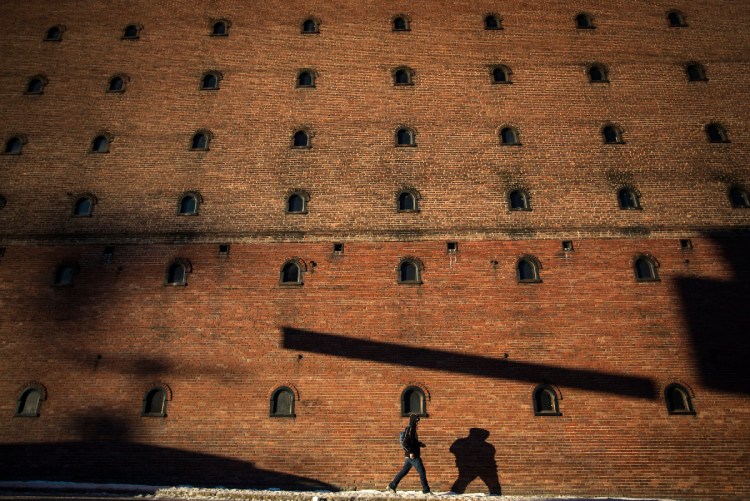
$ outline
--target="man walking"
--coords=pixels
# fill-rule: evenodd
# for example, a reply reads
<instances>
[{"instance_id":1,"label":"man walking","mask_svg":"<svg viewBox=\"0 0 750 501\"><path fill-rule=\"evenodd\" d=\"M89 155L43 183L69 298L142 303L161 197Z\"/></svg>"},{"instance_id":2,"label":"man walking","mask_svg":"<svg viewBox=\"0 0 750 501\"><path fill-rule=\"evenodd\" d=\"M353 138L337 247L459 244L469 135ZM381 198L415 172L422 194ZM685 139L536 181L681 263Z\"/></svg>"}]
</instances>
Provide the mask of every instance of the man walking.
<instances>
[{"instance_id":1,"label":"man walking","mask_svg":"<svg viewBox=\"0 0 750 501\"><path fill-rule=\"evenodd\" d=\"M430 489L427 481L425 469L421 459L420 449L426 445L419 441L417 433L417 424L420 419L418 415L412 414L410 417L409 422L402 441L402 447L405 451L405 462L403 467L388 486L389 491L395 493L395 490L402 478L414 467L419 474L422 487L423 494L430 494Z\"/></svg>"}]
</instances>

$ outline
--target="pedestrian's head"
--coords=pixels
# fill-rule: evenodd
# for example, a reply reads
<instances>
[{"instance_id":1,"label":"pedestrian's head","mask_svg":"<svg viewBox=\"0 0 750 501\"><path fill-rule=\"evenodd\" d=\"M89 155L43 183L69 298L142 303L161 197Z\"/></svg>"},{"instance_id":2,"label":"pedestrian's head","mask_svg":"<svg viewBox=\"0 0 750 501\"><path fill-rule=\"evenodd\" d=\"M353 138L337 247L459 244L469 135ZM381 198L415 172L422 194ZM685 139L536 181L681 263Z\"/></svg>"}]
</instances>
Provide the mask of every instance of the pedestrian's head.
<instances>
[{"instance_id":1,"label":"pedestrian's head","mask_svg":"<svg viewBox=\"0 0 750 501\"><path fill-rule=\"evenodd\" d=\"M415 414L411 414L410 417L409 422L409 426L416 426L420 419L419 415Z\"/></svg>"}]
</instances>

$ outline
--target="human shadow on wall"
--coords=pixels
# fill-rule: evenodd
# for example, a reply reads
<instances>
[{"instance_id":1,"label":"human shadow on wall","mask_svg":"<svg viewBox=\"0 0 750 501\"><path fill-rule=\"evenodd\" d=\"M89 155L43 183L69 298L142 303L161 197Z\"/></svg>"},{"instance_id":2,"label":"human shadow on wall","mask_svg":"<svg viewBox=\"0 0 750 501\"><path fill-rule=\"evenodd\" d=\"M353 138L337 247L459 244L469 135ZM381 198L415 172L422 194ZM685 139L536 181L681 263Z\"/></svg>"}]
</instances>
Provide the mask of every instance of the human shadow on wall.
<instances>
[{"instance_id":1,"label":"human shadow on wall","mask_svg":"<svg viewBox=\"0 0 750 501\"><path fill-rule=\"evenodd\" d=\"M455 455L458 472L458 477L451 488L452 493L463 494L470 483L478 477L486 484L490 495L501 495L501 487L498 475L498 469L495 457L496 450L487 440L491 432L481 428L471 428L467 437L457 439L450 447L450 452Z\"/></svg>"}]
</instances>

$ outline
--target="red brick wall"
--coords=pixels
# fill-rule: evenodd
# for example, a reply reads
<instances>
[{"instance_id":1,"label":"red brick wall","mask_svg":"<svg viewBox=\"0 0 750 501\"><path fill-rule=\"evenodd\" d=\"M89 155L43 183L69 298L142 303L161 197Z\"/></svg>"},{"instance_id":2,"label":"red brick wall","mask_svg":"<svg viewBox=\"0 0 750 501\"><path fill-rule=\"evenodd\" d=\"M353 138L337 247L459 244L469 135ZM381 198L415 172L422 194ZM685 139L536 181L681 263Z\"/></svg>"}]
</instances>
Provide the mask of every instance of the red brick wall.
<instances>
[{"instance_id":1,"label":"red brick wall","mask_svg":"<svg viewBox=\"0 0 750 501\"><path fill-rule=\"evenodd\" d=\"M450 445L476 427L489 431L504 494L534 493L747 498L750 433L744 309L748 294L748 211L730 208L726 194L730 184L750 185L748 138L750 17L747 2L554 2L432 2L428 4L324 2L248 6L228 1L203 6L175 1L161 8L138 2L27 3L5 7L0 23L1 138L21 133L29 138L21 156L0 155L0 244L7 249L0 262L0 454L10 466L1 477L250 485L305 483L291 474L341 487L383 488L399 466L400 393L409 383L421 383L431 395L421 432L432 489L448 490L458 475ZM341 357L284 348L284 327L344 337ZM140 417L143 392L161 380L174 391L165 420ZM34 379L49 390L37 419L12 417L20 389ZM534 417L530 393L542 381L558 385L562 417ZM696 416L668 416L661 392L676 381L693 391ZM268 395L283 383L299 390L295 419L268 418ZM418 257L425 265L422 286L397 285L395 268L404 256ZM517 284L513 264L525 253L540 259L542 284ZM279 268L294 256L308 265L302 288L278 287ZM631 262L641 252L657 258L661 282L636 283ZM193 263L187 287L164 287L165 270L175 256ZM54 266L67 259L81 266L72 289L51 287ZM643 211L619 211L615 192L626 184L640 190ZM420 191L420 213L396 213L395 196L404 186ZM307 215L284 214L284 196L300 188L311 194ZM178 197L193 189L205 199L196 218L177 216ZM530 190L532 212L510 212L504 195L515 186ZM71 218L72 204L80 193L94 193L98 200L91 218ZM623 126L625 145L602 145L599 129L607 121ZM725 124L732 143L709 144L702 129L711 120ZM417 130L417 148L394 148L394 131L403 124ZM584 69L594 60L608 65L610 84L589 84ZM416 70L415 86L393 87L390 70L404 64ZM497 133L504 123L519 127L522 147L500 147ZM512 85L490 85L489 65L501 63L513 69ZM214 133L209 152L189 151L190 137L199 128ZM709 82L687 82L683 64L694 59L705 65ZM106 155L87 153L92 138L103 130L115 137ZM209 69L223 73L219 92L199 91L200 76ZM42 96L23 95L27 78L40 73L50 80ZM105 94L108 78L120 72L131 77L125 94ZM295 76L302 67L317 71L316 89L295 89ZM289 148L297 126L313 131L311 150ZM668 28L664 14L672 7L687 13L688 28ZM229 38L209 37L211 18L231 20ZM320 35L300 35L299 24L310 14L322 20ZM581 10L593 15L596 30L576 31L572 18ZM411 32L393 33L388 22L398 12L411 17ZM482 17L492 11L502 15L504 31L483 31ZM144 25L139 41L120 40L121 29L131 21ZM42 42L48 26L64 24L63 42ZM103 245L116 246L112 264L101 264ZM232 243L229 259L217 257L218 243ZM459 254L447 255L446 240L459 241ZM560 240L574 240L575 252L563 254ZM682 252L678 238L691 238L695 249ZM332 254L332 242L346 242L343 256ZM398 348L365 342L412 347L413 361ZM418 488L416 477L408 476L403 487ZM469 490L487 490L478 479ZM160 457L159 468L143 466Z\"/></svg>"}]
</instances>

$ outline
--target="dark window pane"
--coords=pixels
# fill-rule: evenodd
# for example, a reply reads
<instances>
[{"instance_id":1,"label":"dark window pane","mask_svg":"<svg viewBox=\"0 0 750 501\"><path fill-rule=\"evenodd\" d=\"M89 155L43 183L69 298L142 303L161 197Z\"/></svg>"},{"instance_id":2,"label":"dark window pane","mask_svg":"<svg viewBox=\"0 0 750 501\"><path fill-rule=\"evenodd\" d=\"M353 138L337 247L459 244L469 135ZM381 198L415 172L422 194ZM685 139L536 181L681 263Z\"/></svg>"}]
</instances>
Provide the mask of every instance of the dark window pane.
<instances>
[{"instance_id":1,"label":"dark window pane","mask_svg":"<svg viewBox=\"0 0 750 501\"><path fill-rule=\"evenodd\" d=\"M406 30L407 28L407 24L405 19L401 17L398 17L394 19L393 24L394 30Z\"/></svg>"},{"instance_id":2,"label":"dark window pane","mask_svg":"<svg viewBox=\"0 0 750 501\"><path fill-rule=\"evenodd\" d=\"M544 390L540 392L540 410L544 412L555 412L554 397L552 393L548 390Z\"/></svg>"},{"instance_id":3,"label":"dark window pane","mask_svg":"<svg viewBox=\"0 0 750 501\"><path fill-rule=\"evenodd\" d=\"M521 260L518 265L518 272L519 280L535 280L536 278L535 268L533 264L525 260Z\"/></svg>"},{"instance_id":4,"label":"dark window pane","mask_svg":"<svg viewBox=\"0 0 750 501\"><path fill-rule=\"evenodd\" d=\"M408 405L410 413L422 414L424 411L424 402L422 393L415 390L411 390L409 396Z\"/></svg>"},{"instance_id":5,"label":"dark window pane","mask_svg":"<svg viewBox=\"0 0 750 501\"><path fill-rule=\"evenodd\" d=\"M415 210L416 208L415 198L413 194L408 192L404 192L399 195L399 201L398 199L399 206L399 210L406 211Z\"/></svg>"},{"instance_id":6,"label":"dark window pane","mask_svg":"<svg viewBox=\"0 0 750 501\"><path fill-rule=\"evenodd\" d=\"M407 129L399 129L397 133L397 143L400 145L409 145L413 144L413 140L411 131Z\"/></svg>"},{"instance_id":7,"label":"dark window pane","mask_svg":"<svg viewBox=\"0 0 750 501\"><path fill-rule=\"evenodd\" d=\"M603 129L603 133L604 139L606 143L619 143L619 135L616 129L612 126L608 126Z\"/></svg>"},{"instance_id":8,"label":"dark window pane","mask_svg":"<svg viewBox=\"0 0 750 501\"><path fill-rule=\"evenodd\" d=\"M57 27L53 27L48 30L46 38L48 40L60 40L62 35L61 29Z\"/></svg>"},{"instance_id":9,"label":"dark window pane","mask_svg":"<svg viewBox=\"0 0 750 501\"><path fill-rule=\"evenodd\" d=\"M487 16L485 19L485 28L488 29L495 29L499 28L499 24L498 19L494 16Z\"/></svg>"},{"instance_id":10,"label":"dark window pane","mask_svg":"<svg viewBox=\"0 0 750 501\"><path fill-rule=\"evenodd\" d=\"M193 136L192 145L192 149L198 149L200 150L207 149L208 141L207 136L202 133L198 133Z\"/></svg>"},{"instance_id":11,"label":"dark window pane","mask_svg":"<svg viewBox=\"0 0 750 501\"><path fill-rule=\"evenodd\" d=\"M272 414L276 415L289 416L293 414L293 405L294 395L288 390L281 390L275 394L273 401Z\"/></svg>"},{"instance_id":12,"label":"dark window pane","mask_svg":"<svg viewBox=\"0 0 750 501\"><path fill-rule=\"evenodd\" d=\"M589 17L587 15L583 14L579 14L576 18L576 24L578 28L588 28L592 27L591 21Z\"/></svg>"},{"instance_id":13,"label":"dark window pane","mask_svg":"<svg viewBox=\"0 0 750 501\"><path fill-rule=\"evenodd\" d=\"M288 212L304 212L304 200L302 196L295 194L289 197L288 202Z\"/></svg>"},{"instance_id":14,"label":"dark window pane","mask_svg":"<svg viewBox=\"0 0 750 501\"><path fill-rule=\"evenodd\" d=\"M668 404L671 411L675 412L686 411L690 410L687 404L687 397L679 388L673 387L668 392Z\"/></svg>"},{"instance_id":15,"label":"dark window pane","mask_svg":"<svg viewBox=\"0 0 750 501\"><path fill-rule=\"evenodd\" d=\"M180 208L180 214L192 214L196 213L197 205L197 199L193 196L189 195L184 197L181 201Z\"/></svg>"},{"instance_id":16,"label":"dark window pane","mask_svg":"<svg viewBox=\"0 0 750 501\"><path fill-rule=\"evenodd\" d=\"M643 258L638 258L635 263L636 275L638 279L651 279L655 278L653 266L647 259Z\"/></svg>"},{"instance_id":17,"label":"dark window pane","mask_svg":"<svg viewBox=\"0 0 750 501\"><path fill-rule=\"evenodd\" d=\"M313 84L313 79L311 73L307 72L303 72L299 74L298 83L299 86L312 86Z\"/></svg>"},{"instance_id":18,"label":"dark window pane","mask_svg":"<svg viewBox=\"0 0 750 501\"><path fill-rule=\"evenodd\" d=\"M605 79L604 74L601 68L597 66L592 66L589 71L590 80L593 82L597 82L604 81Z\"/></svg>"},{"instance_id":19,"label":"dark window pane","mask_svg":"<svg viewBox=\"0 0 750 501\"><path fill-rule=\"evenodd\" d=\"M296 263L290 262L285 265L282 270L282 283L300 283L300 271L298 266Z\"/></svg>"},{"instance_id":20,"label":"dark window pane","mask_svg":"<svg viewBox=\"0 0 750 501\"><path fill-rule=\"evenodd\" d=\"M44 85L43 81L42 80L38 78L33 78L29 83L27 87L27 92L30 93L41 93L43 89Z\"/></svg>"},{"instance_id":21,"label":"dark window pane","mask_svg":"<svg viewBox=\"0 0 750 501\"><path fill-rule=\"evenodd\" d=\"M308 134L303 131L299 131L295 133L294 138L294 146L299 147L304 147L308 146Z\"/></svg>"},{"instance_id":22,"label":"dark window pane","mask_svg":"<svg viewBox=\"0 0 750 501\"><path fill-rule=\"evenodd\" d=\"M315 21L311 19L307 19L303 24L303 32L308 33L313 33L317 31L317 27Z\"/></svg>"},{"instance_id":23,"label":"dark window pane","mask_svg":"<svg viewBox=\"0 0 750 501\"><path fill-rule=\"evenodd\" d=\"M688 76L690 81L697 81L704 80L704 73L702 67L698 65L694 64L688 66L687 69Z\"/></svg>"},{"instance_id":24,"label":"dark window pane","mask_svg":"<svg viewBox=\"0 0 750 501\"><path fill-rule=\"evenodd\" d=\"M710 142L726 142L726 134L722 127L717 125L713 124L708 126L707 131L709 138Z\"/></svg>"},{"instance_id":25,"label":"dark window pane","mask_svg":"<svg viewBox=\"0 0 750 501\"><path fill-rule=\"evenodd\" d=\"M23 395L19 404L18 413L24 415L36 415L38 412L40 400L41 396L39 391L35 389L28 389Z\"/></svg>"},{"instance_id":26,"label":"dark window pane","mask_svg":"<svg viewBox=\"0 0 750 501\"><path fill-rule=\"evenodd\" d=\"M496 82L506 82L507 80L507 76L506 71L502 68L495 68L493 71L493 81Z\"/></svg>"},{"instance_id":27,"label":"dark window pane","mask_svg":"<svg viewBox=\"0 0 750 501\"><path fill-rule=\"evenodd\" d=\"M202 86L203 89L216 89L218 86L218 80L216 76L212 74L208 74L203 77Z\"/></svg>"},{"instance_id":28,"label":"dark window pane","mask_svg":"<svg viewBox=\"0 0 750 501\"><path fill-rule=\"evenodd\" d=\"M55 279L55 285L71 285L73 281L75 270L72 266L68 265L61 266L63 267L58 268Z\"/></svg>"},{"instance_id":29,"label":"dark window pane","mask_svg":"<svg viewBox=\"0 0 750 501\"><path fill-rule=\"evenodd\" d=\"M395 77L395 82L398 84L409 84L410 82L410 78L409 73L405 70L401 69L396 72Z\"/></svg>"},{"instance_id":30,"label":"dark window pane","mask_svg":"<svg viewBox=\"0 0 750 501\"><path fill-rule=\"evenodd\" d=\"M5 151L6 154L20 154L22 149L22 143L19 137L13 137L8 140L6 144Z\"/></svg>"},{"instance_id":31,"label":"dark window pane","mask_svg":"<svg viewBox=\"0 0 750 501\"><path fill-rule=\"evenodd\" d=\"M99 153L107 152L108 148L108 139L104 136L97 136L94 140L92 146L92 150L95 152L101 152Z\"/></svg>"},{"instance_id":32,"label":"dark window pane","mask_svg":"<svg viewBox=\"0 0 750 501\"><path fill-rule=\"evenodd\" d=\"M504 128L501 132L502 144L517 144L517 137L515 131L511 128Z\"/></svg>"},{"instance_id":33,"label":"dark window pane","mask_svg":"<svg viewBox=\"0 0 750 501\"><path fill-rule=\"evenodd\" d=\"M169 267L167 282L170 284L185 284L186 272L185 267L179 263L174 264Z\"/></svg>"},{"instance_id":34,"label":"dark window pane","mask_svg":"<svg viewBox=\"0 0 750 501\"><path fill-rule=\"evenodd\" d=\"M144 413L147 414L154 414L159 415L164 414L165 395L163 390L159 389L155 389L150 391L147 395L145 402Z\"/></svg>"},{"instance_id":35,"label":"dark window pane","mask_svg":"<svg viewBox=\"0 0 750 501\"><path fill-rule=\"evenodd\" d=\"M750 200L748 199L748 195L745 191L738 188L732 188L730 191L730 197L731 203L733 207L745 208L750 207Z\"/></svg>"},{"instance_id":36,"label":"dark window pane","mask_svg":"<svg viewBox=\"0 0 750 501\"><path fill-rule=\"evenodd\" d=\"M87 198L83 198L78 200L75 206L74 214L80 216L91 215L92 204L91 199Z\"/></svg>"},{"instance_id":37,"label":"dark window pane","mask_svg":"<svg viewBox=\"0 0 750 501\"><path fill-rule=\"evenodd\" d=\"M216 36L222 36L227 34L227 27L225 23L223 22L216 22L213 27L213 29L212 34Z\"/></svg>"},{"instance_id":38,"label":"dark window pane","mask_svg":"<svg viewBox=\"0 0 750 501\"><path fill-rule=\"evenodd\" d=\"M138 28L134 25L129 25L125 28L124 33L124 38L137 38L138 36Z\"/></svg>"},{"instance_id":39,"label":"dark window pane","mask_svg":"<svg viewBox=\"0 0 750 501\"><path fill-rule=\"evenodd\" d=\"M629 190L621 190L618 196L621 208L626 209L632 209L638 207L638 200L636 195L633 191Z\"/></svg>"},{"instance_id":40,"label":"dark window pane","mask_svg":"<svg viewBox=\"0 0 750 501\"><path fill-rule=\"evenodd\" d=\"M418 281L418 269L415 263L408 261L401 264L400 269L400 282L414 282Z\"/></svg>"},{"instance_id":41,"label":"dark window pane","mask_svg":"<svg viewBox=\"0 0 750 501\"><path fill-rule=\"evenodd\" d=\"M120 77L115 77L110 80L109 89L109 90L114 92L121 91L124 89L124 80Z\"/></svg>"},{"instance_id":42,"label":"dark window pane","mask_svg":"<svg viewBox=\"0 0 750 501\"><path fill-rule=\"evenodd\" d=\"M511 209L527 209L528 207L527 198L525 194L521 191L514 191L509 194L510 201L510 205Z\"/></svg>"},{"instance_id":43,"label":"dark window pane","mask_svg":"<svg viewBox=\"0 0 750 501\"><path fill-rule=\"evenodd\" d=\"M678 13L674 12L670 12L668 15L668 18L670 26L682 26L683 24L682 16Z\"/></svg>"}]
</instances>

